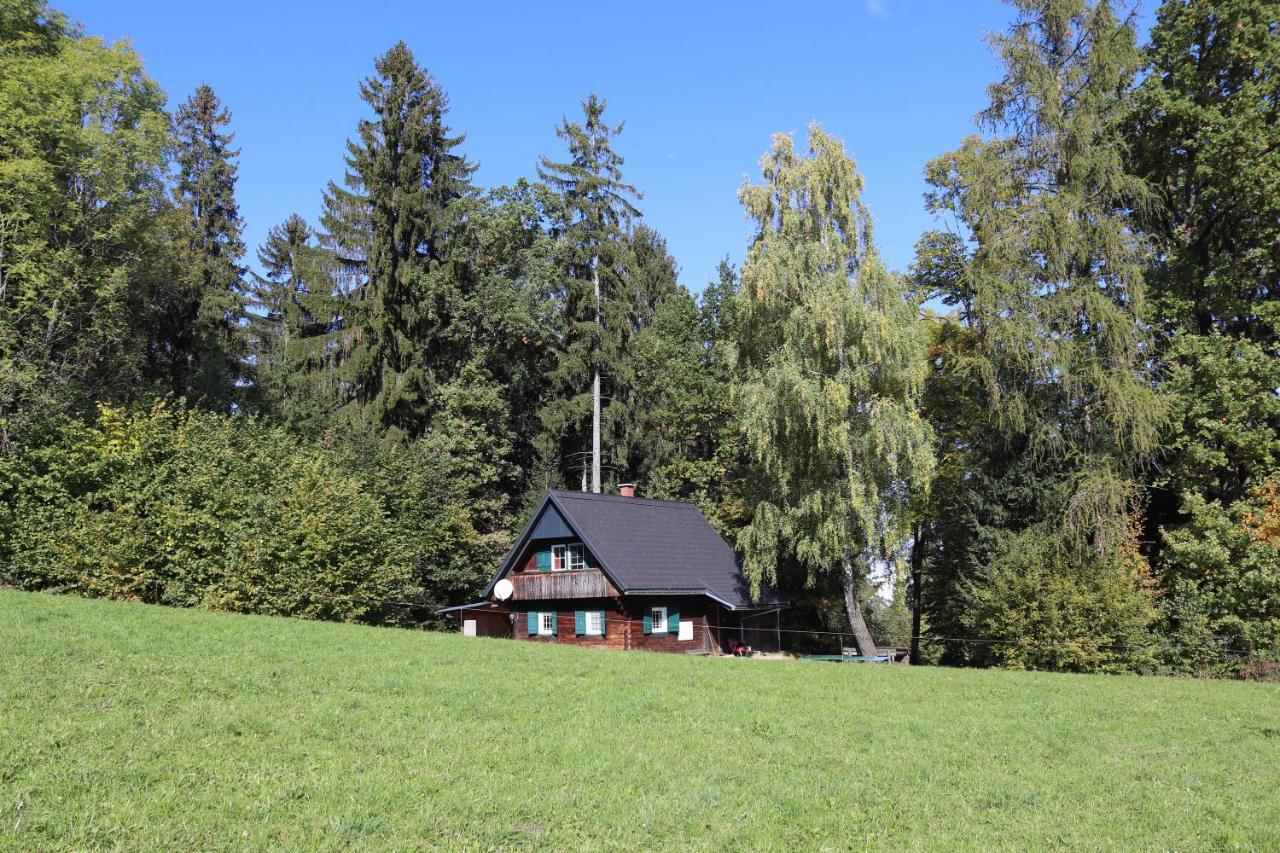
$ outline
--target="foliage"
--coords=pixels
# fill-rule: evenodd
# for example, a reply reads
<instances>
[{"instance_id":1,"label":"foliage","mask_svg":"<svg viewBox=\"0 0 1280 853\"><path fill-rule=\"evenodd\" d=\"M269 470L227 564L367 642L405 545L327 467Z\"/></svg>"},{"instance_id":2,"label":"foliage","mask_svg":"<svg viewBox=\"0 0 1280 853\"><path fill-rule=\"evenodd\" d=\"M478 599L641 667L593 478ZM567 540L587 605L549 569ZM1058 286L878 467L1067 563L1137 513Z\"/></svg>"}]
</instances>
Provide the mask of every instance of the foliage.
<instances>
[{"instance_id":1,"label":"foliage","mask_svg":"<svg viewBox=\"0 0 1280 853\"><path fill-rule=\"evenodd\" d=\"M1273 337L1276 284L1280 277L1280 156L1280 114L1277 110L1277 90L1280 85L1280 25L1273 0L1166 0L1157 11L1148 51L1149 71L1138 90L1132 117L1132 165L1150 184L1162 202L1142 223L1159 248L1147 273L1154 294L1156 326L1167 336L1182 330L1201 335L1214 331L1266 340Z\"/></svg>"},{"instance_id":2,"label":"foliage","mask_svg":"<svg viewBox=\"0 0 1280 853\"><path fill-rule=\"evenodd\" d=\"M1013 541L997 551L998 557L961 583L960 624L970 637L981 640L969 652L968 662L980 665L1078 672L1116 672L1152 668L1155 658L1154 644L1147 629L1155 617L1147 565L1134 546L1107 559L1083 563L1056 545L1053 531L1034 526L1016 535Z\"/></svg>"},{"instance_id":3,"label":"foliage","mask_svg":"<svg viewBox=\"0 0 1280 853\"><path fill-rule=\"evenodd\" d=\"M1280 466L1280 370L1276 347L1276 283L1280 278L1280 157L1280 115L1275 106L1280 77L1280 43L1274 4L1260 0L1169 1L1159 8L1148 51L1150 72L1138 89L1131 119L1131 167L1151 184L1162 203L1141 221L1157 249L1147 270L1164 390L1174 416L1161 444L1160 468L1152 475L1147 527L1153 563L1166 588L1165 628L1174 649L1169 665L1186 672L1231 672L1235 667L1225 649L1275 649L1275 618L1264 596L1273 595L1276 554L1246 531L1243 519L1259 512L1257 493Z\"/></svg>"},{"instance_id":4,"label":"foliage","mask_svg":"<svg viewBox=\"0 0 1280 853\"><path fill-rule=\"evenodd\" d=\"M841 145L815 124L809 128L810 157L796 157L791 138L780 134L762 162L764 184L743 186L740 197L755 226L735 310L739 333L739 382L734 395L747 451L755 467L754 489L748 491L751 519L737 538L752 585L776 582L778 559L794 556L813 579L841 565L848 614L864 654L870 653L857 595L866 568L855 575L851 560L892 553L906 537L905 509L911 493L927 489L933 466L930 430L916 409L924 380L924 338L902 280L883 269L872 241L870 216L861 202L862 179Z\"/></svg>"},{"instance_id":5,"label":"foliage","mask_svg":"<svg viewBox=\"0 0 1280 853\"><path fill-rule=\"evenodd\" d=\"M336 398L328 373L330 364L326 345L340 326L341 306L327 285L328 258L314 245L312 229L303 218L294 213L285 222L270 229L266 243L258 249L258 261L265 274L252 273L247 297L253 310L248 316L246 333L253 366L253 386L244 393L247 408L268 414L294 434L316 438L329 423Z\"/></svg>"},{"instance_id":6,"label":"foliage","mask_svg":"<svg viewBox=\"0 0 1280 853\"><path fill-rule=\"evenodd\" d=\"M0 5L0 452L48 420L92 408L94 400L126 397L136 392L146 354L146 336L133 334L133 320L147 312L150 293L173 268L163 184L168 120L162 109L164 97L131 48L87 37L39 0L5 0Z\"/></svg>"},{"instance_id":7,"label":"foliage","mask_svg":"<svg viewBox=\"0 0 1280 853\"><path fill-rule=\"evenodd\" d=\"M465 139L446 126L447 96L401 41L375 62L375 75L362 82L359 92L377 118L359 121L357 139L349 142L344 188L330 182L321 219L326 232L322 241L334 256L335 290L345 298L338 377L353 422L412 439L423 434L438 406L437 389L451 377L434 366L457 363L445 355L459 344L459 282L447 259L450 236L456 224L452 203L473 193L470 178L474 168L456 149Z\"/></svg>"},{"instance_id":8,"label":"foliage","mask_svg":"<svg viewBox=\"0 0 1280 853\"><path fill-rule=\"evenodd\" d=\"M226 409L235 396L236 383L241 377L245 350L242 323L245 314L242 222L234 194L239 152L230 148L234 136L222 129L230 123L230 114L209 85L203 83L175 112L176 179L173 194L184 223L180 238L182 273L175 282L160 291L153 310L156 324L152 344L152 360L166 373L174 397L183 397L215 409Z\"/></svg>"},{"instance_id":9,"label":"foliage","mask_svg":"<svg viewBox=\"0 0 1280 853\"><path fill-rule=\"evenodd\" d=\"M360 479L344 473L331 457L304 447L278 429L253 421L156 407L136 414L103 405L93 425L68 424L45 446L4 460L12 524L4 533L4 581L27 589L58 588L84 595L210 609L347 621L402 622L416 594L408 571L389 536L386 512Z\"/></svg>"},{"instance_id":10,"label":"foliage","mask_svg":"<svg viewBox=\"0 0 1280 853\"><path fill-rule=\"evenodd\" d=\"M596 446L622 447L626 420L617 417L623 407L604 406L604 398L623 398L622 363L630 331L634 329L636 298L653 287L629 289L625 269L627 249L645 249L626 239L629 223L641 215L633 202L640 194L622 179L623 158L614 151L612 140L622 132L623 125L610 126L603 120L606 102L592 93L582 104L584 122L563 120L556 134L567 143L569 159L561 163L543 156L538 169L540 178L563 198L560 220L551 224L560 246L556 323L555 365L548 376L547 400L540 416L547 432L542 443L547 466L558 473L559 485L573 482L578 471L585 489L590 471L593 491L601 489L603 459L595 459ZM664 244L647 247L660 267L667 264ZM674 263L670 264L674 286Z\"/></svg>"},{"instance_id":11,"label":"foliage","mask_svg":"<svg viewBox=\"0 0 1280 853\"><path fill-rule=\"evenodd\" d=\"M933 629L969 642L948 652L951 661L990 662L993 654L983 644L1026 643L1036 635L1038 621L1023 611L1042 595L1053 614L1045 630L1066 631L1086 650L1098 635L1131 641L1137 620L1152 609L1137 601L1149 588L1132 580L1140 495L1135 474L1157 448L1164 404L1153 389L1143 317L1145 248L1132 216L1150 205L1147 186L1126 171L1127 142L1120 130L1140 61L1131 22L1117 20L1108 0L1016 0L1017 18L1006 34L992 39L1005 73L990 89L990 105L980 118L988 137L972 137L928 166L930 210L953 218L958 231L927 235L920 243L914 278L923 296L939 296L960 310L949 320L960 328L937 335L930 407L944 462L933 505L924 510L931 519ZM1112 661L1082 653L1073 660L1019 655L1024 665L1111 667Z\"/></svg>"},{"instance_id":12,"label":"foliage","mask_svg":"<svg viewBox=\"0 0 1280 853\"><path fill-rule=\"evenodd\" d=\"M1168 592L1163 604L1169 640L1172 646L1169 664L1178 671L1212 674L1234 674L1239 660L1259 657L1280 660L1280 540L1275 536L1278 505L1275 479L1259 485L1247 499L1231 503L1209 502L1194 492L1184 495L1188 521L1164 532L1164 562Z\"/></svg>"}]
</instances>

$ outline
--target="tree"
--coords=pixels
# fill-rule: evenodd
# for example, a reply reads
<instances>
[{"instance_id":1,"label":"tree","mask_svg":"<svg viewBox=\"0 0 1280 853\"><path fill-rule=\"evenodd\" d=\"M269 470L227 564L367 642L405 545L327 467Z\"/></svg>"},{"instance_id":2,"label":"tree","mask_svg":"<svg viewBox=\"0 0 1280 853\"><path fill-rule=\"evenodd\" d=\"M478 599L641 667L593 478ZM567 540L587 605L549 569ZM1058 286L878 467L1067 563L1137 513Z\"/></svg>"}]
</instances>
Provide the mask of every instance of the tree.
<instances>
[{"instance_id":1,"label":"tree","mask_svg":"<svg viewBox=\"0 0 1280 853\"><path fill-rule=\"evenodd\" d=\"M1274 306L1280 274L1280 159L1280 28L1272 0L1168 0L1159 7L1148 53L1150 68L1137 93L1130 132L1133 170L1150 182L1160 201L1141 222L1158 249L1148 270L1158 327L1165 336L1184 331L1202 335L1214 331L1266 340L1274 339Z\"/></svg>"},{"instance_id":2,"label":"tree","mask_svg":"<svg viewBox=\"0 0 1280 853\"><path fill-rule=\"evenodd\" d=\"M456 150L465 137L453 134L445 122L448 104L444 91L416 62L409 48L400 41L375 62L376 75L363 81L359 90L376 118L359 121L357 139L349 142L344 188L330 182L325 198L323 242L334 258L334 289L345 298L338 372L351 418L365 427L410 438L423 434L440 404L436 392L463 359L456 353L462 331L456 323L460 299L457 275L447 262L448 247L457 223L451 204L474 193L469 180L475 168Z\"/></svg>"},{"instance_id":3,"label":"tree","mask_svg":"<svg viewBox=\"0 0 1280 853\"><path fill-rule=\"evenodd\" d=\"M83 33L39 0L9 0L0 11L0 453L62 414L91 411L94 399L126 399L145 390L140 382L147 334L136 334L137 317L146 313L152 288L172 271L163 176L168 120L163 111L163 95L127 44L108 45Z\"/></svg>"},{"instance_id":4,"label":"tree","mask_svg":"<svg viewBox=\"0 0 1280 853\"><path fill-rule=\"evenodd\" d=\"M858 598L872 559L889 557L906 540L905 509L912 493L926 488L934 465L930 430L917 409L925 375L923 331L900 278L886 271L873 244L870 216L860 198L864 182L841 145L814 123L809 129L809 157L797 157L790 136L775 135L772 151L762 159L764 184L744 186L739 196L756 229L744 264L737 308L740 380L735 399L752 468L749 496L751 519L737 538L752 585L775 582L779 557L793 557L808 571L810 585L819 574L839 571L847 614L861 654L875 654Z\"/></svg>"},{"instance_id":5,"label":"tree","mask_svg":"<svg viewBox=\"0 0 1280 853\"><path fill-rule=\"evenodd\" d=\"M1175 642L1172 665L1194 671L1223 668L1223 649L1262 646L1275 636L1274 618L1255 599L1280 570L1276 551L1253 540L1241 526L1241 517L1255 510L1254 490L1272 478L1280 464L1277 341L1280 220L1280 37L1274 3L1257 0L1169 0L1159 8L1148 51L1149 70L1137 93L1129 125L1131 167L1151 184L1160 202L1140 220L1155 249L1145 275L1152 297L1160 382L1173 413L1161 442L1161 465L1152 472L1146 531L1154 566L1168 592L1163 600L1166 630Z\"/></svg>"},{"instance_id":6,"label":"tree","mask_svg":"<svg viewBox=\"0 0 1280 853\"><path fill-rule=\"evenodd\" d=\"M1139 494L1135 474L1156 448L1163 411L1149 376L1142 275L1147 249L1136 234L1132 214L1150 203L1144 184L1126 171L1127 148L1121 129L1139 59L1131 23L1116 19L1108 2L1015 0L1018 16L1007 34L993 39L1005 76L990 87L990 104L980 117L988 138L972 137L928 166L930 209L954 218L959 233L929 235L922 243L916 274L923 290L942 294L961 309L941 377L954 387L947 394L981 394L982 410L963 409L959 442L971 467L938 493L951 505L935 518L956 527L940 541L950 573L933 593L946 595L934 627L967 628L969 637L1010 639L999 631L1033 631L1027 620L975 621L964 590L978 587L985 567L1055 578L1042 586L1092 603L1057 609L1063 620L1054 632L1125 654L1150 606L1146 581L1133 562ZM952 660L981 661L979 649L954 650ZM1099 639L1092 633L1105 623L1125 636ZM1111 667L1115 660L1105 656L1080 666ZM1033 545L1043 539L1056 543L1052 555ZM939 424L939 435L954 435L952 426ZM1112 619L1087 616L1112 609Z\"/></svg>"},{"instance_id":7,"label":"tree","mask_svg":"<svg viewBox=\"0 0 1280 853\"><path fill-rule=\"evenodd\" d=\"M601 491L603 382L605 373L620 360L621 347L618 337L631 302L623 297L619 267L623 253L622 240L629 221L640 215L632 200L640 197L635 188L621 181L623 158L613 151L611 139L622 132L622 125L610 126L603 121L606 103L594 94L582 103L585 123L571 123L565 117L556 134L567 142L570 160L560 163L543 156L538 171L540 178L564 197L565 219L557 225L564 252L565 275L561 324L562 343L552 381L560 393L551 399L544 418L559 446L561 459L576 446L576 433L585 414L587 396L578 391L585 376L590 376L590 487L593 492Z\"/></svg>"},{"instance_id":8,"label":"tree","mask_svg":"<svg viewBox=\"0 0 1280 853\"><path fill-rule=\"evenodd\" d=\"M342 305L329 288L327 257L312 242L313 231L303 218L294 213L285 222L270 229L266 242L258 250L258 261L266 275L252 273L248 299L255 312L248 316L248 341L252 359L253 389L248 395L256 409L271 413L295 434L316 435L326 425L329 403L335 397L327 351L337 329Z\"/></svg>"},{"instance_id":9,"label":"tree","mask_svg":"<svg viewBox=\"0 0 1280 853\"><path fill-rule=\"evenodd\" d=\"M166 350L172 393L219 409L231 403L246 351L241 322L245 314L242 222L235 199L238 151L230 148L234 135L223 130L230 122L230 114L209 85L203 83L178 109L175 116L176 176L174 199L186 218L183 243L184 276L177 286L164 292L167 298L162 309L159 346Z\"/></svg>"}]
</instances>

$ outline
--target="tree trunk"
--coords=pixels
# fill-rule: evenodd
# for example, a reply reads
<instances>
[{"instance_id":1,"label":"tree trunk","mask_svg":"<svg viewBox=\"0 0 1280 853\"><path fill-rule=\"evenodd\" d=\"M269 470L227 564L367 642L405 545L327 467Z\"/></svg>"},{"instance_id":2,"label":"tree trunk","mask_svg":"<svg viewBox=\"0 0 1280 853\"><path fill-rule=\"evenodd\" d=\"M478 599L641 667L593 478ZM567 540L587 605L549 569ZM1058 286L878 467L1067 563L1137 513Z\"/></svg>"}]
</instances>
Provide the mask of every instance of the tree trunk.
<instances>
[{"instance_id":1,"label":"tree trunk","mask_svg":"<svg viewBox=\"0 0 1280 853\"><path fill-rule=\"evenodd\" d=\"M921 634L923 560L924 546L923 540L924 528L923 524L916 524L915 529L911 555L912 577L912 628L910 642L909 664L916 665L920 664L920 632Z\"/></svg>"},{"instance_id":2,"label":"tree trunk","mask_svg":"<svg viewBox=\"0 0 1280 853\"><path fill-rule=\"evenodd\" d=\"M599 363L599 347L597 347L593 369L593 389L592 442L591 491L597 494L601 492L601 377ZM598 267L598 257L592 257L592 269L595 300L595 319L601 338L603 334L601 318L601 297Z\"/></svg>"},{"instance_id":3,"label":"tree trunk","mask_svg":"<svg viewBox=\"0 0 1280 853\"><path fill-rule=\"evenodd\" d=\"M847 614L853 633L855 642L860 656L868 657L876 655L876 648L865 622L858 597L862 578L855 573L850 549L846 549L841 557L845 603Z\"/></svg>"}]
</instances>

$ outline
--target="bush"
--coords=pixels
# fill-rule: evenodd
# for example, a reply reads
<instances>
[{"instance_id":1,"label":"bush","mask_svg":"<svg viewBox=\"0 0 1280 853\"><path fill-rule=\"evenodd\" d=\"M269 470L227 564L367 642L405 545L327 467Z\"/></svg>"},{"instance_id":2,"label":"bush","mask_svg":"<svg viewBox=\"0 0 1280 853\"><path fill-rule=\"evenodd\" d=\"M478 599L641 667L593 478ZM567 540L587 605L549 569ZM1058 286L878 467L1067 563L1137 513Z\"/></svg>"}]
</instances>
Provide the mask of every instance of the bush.
<instances>
[{"instance_id":1,"label":"bush","mask_svg":"<svg viewBox=\"0 0 1280 853\"><path fill-rule=\"evenodd\" d=\"M967 656L970 663L1014 668L1083 672L1116 672L1152 668L1156 659L1156 644L1149 630L1156 614L1146 562L1130 547L1110 559L1068 549L1049 531L1033 528L1011 539L993 562L961 587L963 622L971 643Z\"/></svg>"},{"instance_id":2,"label":"bush","mask_svg":"<svg viewBox=\"0 0 1280 853\"><path fill-rule=\"evenodd\" d=\"M136 414L103 406L93 425L66 424L43 447L0 461L0 487L7 492L9 512L3 518L4 582L26 589L62 589L83 595L213 609L342 621L399 622L408 619L409 603L421 597L388 532L390 526L378 496L322 449L302 446L283 432L251 419L181 411L158 405Z\"/></svg>"}]
</instances>

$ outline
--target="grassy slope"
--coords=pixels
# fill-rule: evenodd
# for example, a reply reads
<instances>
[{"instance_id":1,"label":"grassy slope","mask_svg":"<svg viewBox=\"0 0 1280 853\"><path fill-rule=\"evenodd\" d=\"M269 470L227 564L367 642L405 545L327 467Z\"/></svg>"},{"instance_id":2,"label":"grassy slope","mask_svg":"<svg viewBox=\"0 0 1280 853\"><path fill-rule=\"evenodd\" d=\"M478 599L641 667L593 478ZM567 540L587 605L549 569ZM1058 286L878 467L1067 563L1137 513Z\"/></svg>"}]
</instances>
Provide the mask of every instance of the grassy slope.
<instances>
[{"instance_id":1,"label":"grassy slope","mask_svg":"<svg viewBox=\"0 0 1280 853\"><path fill-rule=\"evenodd\" d=\"M1195 848L1210 846L1280 848L1280 689L1255 684L709 659L615 653L267 618L241 617L0 591L0 848L137 847L518 845L656 847L662 842L722 848L1084 846Z\"/></svg>"}]
</instances>

